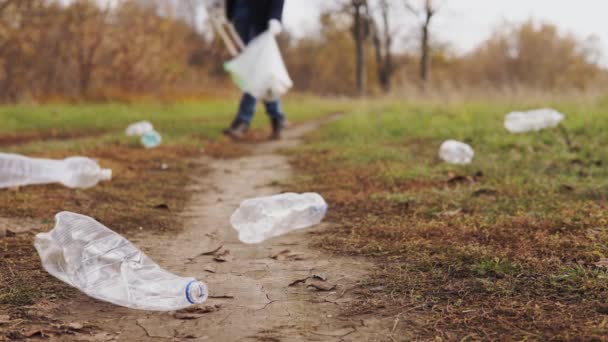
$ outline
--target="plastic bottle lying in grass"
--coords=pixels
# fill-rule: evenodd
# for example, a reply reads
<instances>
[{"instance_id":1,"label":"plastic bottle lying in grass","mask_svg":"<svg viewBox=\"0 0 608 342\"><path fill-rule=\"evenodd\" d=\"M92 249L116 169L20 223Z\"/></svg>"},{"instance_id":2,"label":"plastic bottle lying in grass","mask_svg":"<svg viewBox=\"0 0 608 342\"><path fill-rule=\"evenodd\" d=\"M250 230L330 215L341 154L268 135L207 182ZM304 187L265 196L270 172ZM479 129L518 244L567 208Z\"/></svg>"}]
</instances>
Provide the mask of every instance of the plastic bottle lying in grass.
<instances>
[{"instance_id":1,"label":"plastic bottle lying in grass","mask_svg":"<svg viewBox=\"0 0 608 342\"><path fill-rule=\"evenodd\" d=\"M558 126L565 117L565 115L553 109L549 109L541 109L524 112L513 112L506 115L505 120L505 128L512 133L523 133L533 131L537 131Z\"/></svg>"},{"instance_id":2,"label":"plastic bottle lying in grass","mask_svg":"<svg viewBox=\"0 0 608 342\"><path fill-rule=\"evenodd\" d=\"M306 228L320 223L325 216L328 206L324 199L319 194L313 193L298 194L292 193L286 193L272 196L245 200L231 217L230 221L234 229L238 231L240 240L245 243L260 243L270 238L285 234L294 230Z\"/></svg>"},{"instance_id":3,"label":"plastic bottle lying in grass","mask_svg":"<svg viewBox=\"0 0 608 342\"><path fill-rule=\"evenodd\" d=\"M142 135L140 141L143 146L148 149L153 148L160 146L162 139L161 135L157 132L153 130L148 132L147 132Z\"/></svg>"},{"instance_id":4,"label":"plastic bottle lying in grass","mask_svg":"<svg viewBox=\"0 0 608 342\"><path fill-rule=\"evenodd\" d=\"M154 130L153 124L148 121L141 121L132 124L128 126L125 132L127 136L141 136L146 133Z\"/></svg>"},{"instance_id":5,"label":"plastic bottle lying in grass","mask_svg":"<svg viewBox=\"0 0 608 342\"><path fill-rule=\"evenodd\" d=\"M444 161L451 164L463 165L470 164L474 157L474 152L473 148L469 145L458 141L452 140L446 140L441 146L439 152L439 157Z\"/></svg>"},{"instance_id":6,"label":"plastic bottle lying in grass","mask_svg":"<svg viewBox=\"0 0 608 342\"><path fill-rule=\"evenodd\" d=\"M127 136L139 136L141 144L146 148L154 148L159 146L162 142L162 138L160 134L156 131L151 123L147 121L141 121L132 124L128 126L125 132Z\"/></svg>"},{"instance_id":7,"label":"plastic bottle lying in grass","mask_svg":"<svg viewBox=\"0 0 608 342\"><path fill-rule=\"evenodd\" d=\"M136 309L160 311L169 311L176 310L204 302L207 298L207 286L193 278L180 277L166 271L161 268L126 239L89 217L69 212L62 212L56 215L56 224L53 230L48 233L41 233L36 236L35 246L41 258L43 266L49 273L61 280L79 289L91 297L118 305Z\"/></svg>"},{"instance_id":8,"label":"plastic bottle lying in grass","mask_svg":"<svg viewBox=\"0 0 608 342\"><path fill-rule=\"evenodd\" d=\"M32 158L20 155L0 153L0 188L15 187L20 186L40 184L60 183L71 188L87 188L95 186L101 181L110 180L112 177L112 171L108 169L101 169L96 161L83 157L72 157L61 160L57 160L37 158Z\"/></svg>"}]
</instances>

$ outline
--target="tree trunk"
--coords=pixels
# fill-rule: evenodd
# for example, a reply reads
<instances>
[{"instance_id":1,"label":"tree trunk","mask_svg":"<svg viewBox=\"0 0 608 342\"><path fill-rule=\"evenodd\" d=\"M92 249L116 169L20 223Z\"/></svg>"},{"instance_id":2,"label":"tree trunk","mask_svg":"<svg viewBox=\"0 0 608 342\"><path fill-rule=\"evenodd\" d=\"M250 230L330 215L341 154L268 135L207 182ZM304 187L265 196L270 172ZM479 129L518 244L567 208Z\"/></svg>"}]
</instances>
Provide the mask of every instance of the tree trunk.
<instances>
[{"instance_id":1,"label":"tree trunk","mask_svg":"<svg viewBox=\"0 0 608 342\"><path fill-rule=\"evenodd\" d=\"M420 75L422 82L426 83L429 73L429 24L428 26L429 20L423 25L422 30L421 48L420 67Z\"/></svg>"},{"instance_id":2,"label":"tree trunk","mask_svg":"<svg viewBox=\"0 0 608 342\"><path fill-rule=\"evenodd\" d=\"M356 80L357 92L359 96L364 96L366 89L365 90L366 83L366 76L364 42L364 32L362 14L361 8L363 5L363 3L358 1L353 2L355 8L354 19L354 31L356 50Z\"/></svg>"}]
</instances>

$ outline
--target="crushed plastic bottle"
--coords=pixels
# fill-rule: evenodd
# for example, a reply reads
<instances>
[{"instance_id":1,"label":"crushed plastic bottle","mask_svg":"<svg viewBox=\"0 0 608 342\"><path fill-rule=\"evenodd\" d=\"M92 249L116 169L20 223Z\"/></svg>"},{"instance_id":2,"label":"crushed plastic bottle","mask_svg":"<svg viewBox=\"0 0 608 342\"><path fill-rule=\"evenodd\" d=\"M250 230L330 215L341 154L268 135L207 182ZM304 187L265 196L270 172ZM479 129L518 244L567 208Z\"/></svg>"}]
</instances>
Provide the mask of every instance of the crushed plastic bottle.
<instances>
[{"instance_id":1,"label":"crushed plastic bottle","mask_svg":"<svg viewBox=\"0 0 608 342\"><path fill-rule=\"evenodd\" d=\"M207 286L195 279L180 277L164 270L126 239L90 217L69 212L61 212L55 216L56 223L54 229L47 233L41 233L36 236L35 247L39 254L44 268L52 275L92 297L100 300L135 309L159 311L169 311L182 309L205 301L208 295Z\"/></svg>"},{"instance_id":2,"label":"crushed plastic bottle","mask_svg":"<svg viewBox=\"0 0 608 342\"><path fill-rule=\"evenodd\" d=\"M505 128L512 133L523 133L533 131L537 131L558 126L565 117L565 115L553 109L545 108L546 109L541 109L524 112L513 112L506 115L505 120Z\"/></svg>"},{"instance_id":3,"label":"crushed plastic bottle","mask_svg":"<svg viewBox=\"0 0 608 342\"><path fill-rule=\"evenodd\" d=\"M439 157L444 161L451 164L462 165L470 164L474 157L474 152L473 148L469 145L465 143L454 140L446 140L441 146L439 152Z\"/></svg>"},{"instance_id":4,"label":"crushed plastic bottle","mask_svg":"<svg viewBox=\"0 0 608 342\"><path fill-rule=\"evenodd\" d=\"M127 136L141 136L146 133L152 131L154 131L154 128L152 124L148 121L142 121L131 124L127 127L126 132L125 132Z\"/></svg>"},{"instance_id":5,"label":"crushed plastic bottle","mask_svg":"<svg viewBox=\"0 0 608 342\"><path fill-rule=\"evenodd\" d=\"M160 134L154 130L152 130L141 135L141 140L140 138L141 143L144 147L149 149L159 147L162 141L162 138Z\"/></svg>"},{"instance_id":6,"label":"crushed plastic bottle","mask_svg":"<svg viewBox=\"0 0 608 342\"><path fill-rule=\"evenodd\" d=\"M89 188L95 186L101 181L111 180L112 176L112 171L108 169L101 169L96 161L83 157L72 157L61 160L57 160L37 158L32 158L16 154L12 154L0 153L0 188L15 187L20 186L41 184L60 183L71 188Z\"/></svg>"},{"instance_id":7,"label":"crushed plastic bottle","mask_svg":"<svg viewBox=\"0 0 608 342\"><path fill-rule=\"evenodd\" d=\"M292 192L267 197L248 199L242 202L240 206L232 215L230 221L234 229L238 231L240 241L251 244L260 243L270 238L279 236L294 230L306 228L320 223L325 216L328 206L324 199L319 194L313 193L296 194Z\"/></svg>"}]
</instances>

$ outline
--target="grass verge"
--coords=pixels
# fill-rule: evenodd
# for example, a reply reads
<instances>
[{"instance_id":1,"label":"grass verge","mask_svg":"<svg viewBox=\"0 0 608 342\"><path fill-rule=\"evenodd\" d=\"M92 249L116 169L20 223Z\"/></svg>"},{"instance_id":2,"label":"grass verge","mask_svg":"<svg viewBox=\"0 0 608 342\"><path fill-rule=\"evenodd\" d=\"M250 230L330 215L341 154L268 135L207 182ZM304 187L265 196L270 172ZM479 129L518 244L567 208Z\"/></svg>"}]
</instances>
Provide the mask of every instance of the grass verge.
<instances>
[{"instance_id":1,"label":"grass verge","mask_svg":"<svg viewBox=\"0 0 608 342\"><path fill-rule=\"evenodd\" d=\"M522 135L509 135L502 126L504 114L510 111L537 107L532 103L469 103L456 105L418 104L374 101L360 104L358 110L311 136L308 144L293 151L293 165L301 172L292 185L293 191L317 191L327 199L331 208L327 219L337 224L316 242L319 247L335 253L369 257L378 262L376 272L360 286L361 301L354 304L346 314L381 314L395 318L395 336L419 339L466 340L520 340L524 339L555 340L605 340L608 333L608 273L601 263L608 255L607 169L608 153L604 147L608 142L608 108L605 101L551 104L569 116L564 123L575 145L574 151L569 151L559 132L554 130ZM463 168L447 165L438 161L437 150L444 139L457 139L471 144L477 150L474 163Z\"/></svg>"}]
</instances>

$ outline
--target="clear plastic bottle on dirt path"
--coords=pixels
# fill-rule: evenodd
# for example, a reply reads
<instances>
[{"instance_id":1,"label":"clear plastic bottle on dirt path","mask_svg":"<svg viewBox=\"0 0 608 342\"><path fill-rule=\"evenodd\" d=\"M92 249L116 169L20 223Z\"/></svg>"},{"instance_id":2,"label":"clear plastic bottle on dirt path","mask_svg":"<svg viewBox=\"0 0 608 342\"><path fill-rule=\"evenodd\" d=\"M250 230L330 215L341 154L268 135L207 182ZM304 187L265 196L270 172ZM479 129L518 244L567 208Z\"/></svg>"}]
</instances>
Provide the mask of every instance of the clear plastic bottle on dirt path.
<instances>
[{"instance_id":1,"label":"clear plastic bottle on dirt path","mask_svg":"<svg viewBox=\"0 0 608 342\"><path fill-rule=\"evenodd\" d=\"M240 240L245 243L260 243L270 238L282 235L294 230L310 227L321 222L326 213L328 206L324 199L319 194L313 193L298 194L292 193L285 193L273 196L244 200L231 217L230 221L234 229L238 231Z\"/></svg>"},{"instance_id":2,"label":"clear plastic bottle on dirt path","mask_svg":"<svg viewBox=\"0 0 608 342\"><path fill-rule=\"evenodd\" d=\"M465 143L453 140L446 140L441 146L439 152L439 157L444 161L451 164L462 165L470 164L474 157L474 151L472 147Z\"/></svg>"},{"instance_id":3,"label":"clear plastic bottle on dirt path","mask_svg":"<svg viewBox=\"0 0 608 342\"><path fill-rule=\"evenodd\" d=\"M524 112L512 112L505 116L505 128L512 133L523 133L533 131L537 131L558 126L565 117L565 115L553 109L545 109L541 109Z\"/></svg>"},{"instance_id":4,"label":"clear plastic bottle on dirt path","mask_svg":"<svg viewBox=\"0 0 608 342\"><path fill-rule=\"evenodd\" d=\"M49 273L94 298L134 309L161 311L179 310L203 302L207 299L207 286L193 278L180 277L164 270L126 239L90 217L68 212L62 212L56 215L56 224L53 230L48 233L41 233L36 236L35 246L41 258L43 266Z\"/></svg>"},{"instance_id":5,"label":"clear plastic bottle on dirt path","mask_svg":"<svg viewBox=\"0 0 608 342\"><path fill-rule=\"evenodd\" d=\"M72 157L61 160L57 160L38 158L32 158L15 154L0 153L0 188L23 186L28 185L41 184L60 183L71 188L89 188L95 186L101 181L111 180L112 176L112 171L108 169L101 169L95 160L83 157Z\"/></svg>"}]
</instances>

